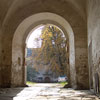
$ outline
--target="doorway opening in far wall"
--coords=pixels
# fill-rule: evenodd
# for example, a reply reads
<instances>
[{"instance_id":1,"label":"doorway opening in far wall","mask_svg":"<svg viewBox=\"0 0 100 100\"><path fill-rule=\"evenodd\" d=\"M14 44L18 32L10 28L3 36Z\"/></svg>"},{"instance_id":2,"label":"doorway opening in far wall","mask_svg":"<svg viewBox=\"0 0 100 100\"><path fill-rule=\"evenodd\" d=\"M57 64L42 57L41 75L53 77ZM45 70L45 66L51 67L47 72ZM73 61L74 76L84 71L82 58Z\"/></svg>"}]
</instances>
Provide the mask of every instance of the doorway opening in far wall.
<instances>
[{"instance_id":1,"label":"doorway opening in far wall","mask_svg":"<svg viewBox=\"0 0 100 100\"><path fill-rule=\"evenodd\" d=\"M51 24L44 24L46 25L42 25L38 26L31 31L28 36L26 40L26 55L25 62L26 60L26 65L27 71L26 69L27 79L27 84L34 83L61 83L66 84L68 83L68 79L67 75L69 74L67 70L69 70L69 65L68 67L69 60L68 45L68 41L64 34L64 33L60 28L55 25Z\"/></svg>"}]
</instances>

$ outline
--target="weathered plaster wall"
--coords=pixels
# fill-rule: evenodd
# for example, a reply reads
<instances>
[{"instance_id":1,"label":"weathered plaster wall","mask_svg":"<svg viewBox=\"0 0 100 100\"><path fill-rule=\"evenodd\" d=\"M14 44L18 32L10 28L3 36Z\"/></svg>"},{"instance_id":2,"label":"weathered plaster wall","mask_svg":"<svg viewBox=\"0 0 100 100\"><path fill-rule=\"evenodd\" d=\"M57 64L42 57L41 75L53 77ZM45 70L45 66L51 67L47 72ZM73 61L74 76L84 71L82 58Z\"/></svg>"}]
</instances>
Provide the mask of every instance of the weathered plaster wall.
<instances>
[{"instance_id":1,"label":"weathered plaster wall","mask_svg":"<svg viewBox=\"0 0 100 100\"><path fill-rule=\"evenodd\" d=\"M5 44L5 42L6 42L10 40L6 40L5 38L5 36L4 38L2 34L1 37L1 59L0 57L1 63L0 67L1 69L1 74L0 72L1 76L1 87L10 87L10 84L11 80L10 82L11 78L11 60L10 62L8 53L10 50L10 48L9 50L7 46L9 46L9 42ZM3 35L3 31L1 28L1 32ZM4 40L6 41L4 42L3 42ZM4 45L5 45L5 46L4 47Z\"/></svg>"},{"instance_id":2,"label":"weathered plaster wall","mask_svg":"<svg viewBox=\"0 0 100 100\"><path fill-rule=\"evenodd\" d=\"M80 89L84 88L82 89L87 88L87 90L89 86L89 82L88 79L89 81L88 74L88 63L87 58L88 60L88 56L87 53L88 55L87 51L88 53L87 48L87 35L86 28L81 27L77 27L74 29L76 33L75 38L75 44L76 56L75 56L77 61L74 62L76 62L76 66L77 80L78 87L79 89L82 88Z\"/></svg>"},{"instance_id":3,"label":"weathered plaster wall","mask_svg":"<svg viewBox=\"0 0 100 100\"><path fill-rule=\"evenodd\" d=\"M6 54L8 52L4 52L7 50L7 47L5 51L3 48L3 42L2 42L4 39L2 35L3 34L2 27L0 27L0 86L3 87L9 87L10 85L10 70L11 70L9 65L7 64L9 63L5 63L5 61L9 62L9 61ZM7 45L8 45L8 44L7 43ZM6 47L6 46L5 45L5 47Z\"/></svg>"},{"instance_id":4,"label":"weathered plaster wall","mask_svg":"<svg viewBox=\"0 0 100 100\"><path fill-rule=\"evenodd\" d=\"M10 1L6 0L0 0L0 23L2 24L3 21L11 5L14 0L8 0Z\"/></svg>"},{"instance_id":5,"label":"weathered plaster wall","mask_svg":"<svg viewBox=\"0 0 100 100\"><path fill-rule=\"evenodd\" d=\"M92 43L92 48L91 46L92 51L92 53L89 48L89 51L87 52L91 52L91 53L92 54L88 53L91 54L88 56L92 57L91 60L90 64L91 63L92 63L93 71L92 69L93 77L93 86L95 86L95 73L98 73L99 77L99 90L100 88L100 0L88 0L88 48ZM88 66L91 67L91 65Z\"/></svg>"},{"instance_id":6,"label":"weathered plaster wall","mask_svg":"<svg viewBox=\"0 0 100 100\"><path fill-rule=\"evenodd\" d=\"M12 59L11 74L11 84L13 87L18 86L24 86L26 84L25 81L25 76L24 72L25 70L25 50L24 52L25 48L25 45L21 42L23 42L23 38L24 38L21 33L22 32L22 28L19 32L19 35L15 36L14 37L16 38L13 38L12 47ZM24 45L21 45L22 44Z\"/></svg>"}]
</instances>

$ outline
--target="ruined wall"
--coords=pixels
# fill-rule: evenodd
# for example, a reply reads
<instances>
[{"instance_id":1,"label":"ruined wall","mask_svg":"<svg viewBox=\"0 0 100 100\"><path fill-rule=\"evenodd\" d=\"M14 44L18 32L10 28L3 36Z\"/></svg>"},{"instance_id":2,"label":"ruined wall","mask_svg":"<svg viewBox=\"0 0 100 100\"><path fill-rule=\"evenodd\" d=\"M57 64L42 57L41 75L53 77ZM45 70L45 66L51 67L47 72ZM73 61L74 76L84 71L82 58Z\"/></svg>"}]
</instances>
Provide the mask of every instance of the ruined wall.
<instances>
[{"instance_id":1,"label":"ruined wall","mask_svg":"<svg viewBox=\"0 0 100 100\"><path fill-rule=\"evenodd\" d=\"M91 60L90 62L89 60L89 65L91 72L90 71L90 75L92 71L93 76L93 86L95 91L95 86L97 79L95 75L96 75L96 72L99 76L99 90L100 88L100 0L88 0L88 48L92 47L90 48L92 49L90 52L90 49L88 49L89 51L88 50L89 54L89 58L92 57ZM92 70L91 68L92 65ZM91 54L89 53L91 52ZM91 75L89 76L91 77ZM92 81L91 79L90 80Z\"/></svg>"}]
</instances>

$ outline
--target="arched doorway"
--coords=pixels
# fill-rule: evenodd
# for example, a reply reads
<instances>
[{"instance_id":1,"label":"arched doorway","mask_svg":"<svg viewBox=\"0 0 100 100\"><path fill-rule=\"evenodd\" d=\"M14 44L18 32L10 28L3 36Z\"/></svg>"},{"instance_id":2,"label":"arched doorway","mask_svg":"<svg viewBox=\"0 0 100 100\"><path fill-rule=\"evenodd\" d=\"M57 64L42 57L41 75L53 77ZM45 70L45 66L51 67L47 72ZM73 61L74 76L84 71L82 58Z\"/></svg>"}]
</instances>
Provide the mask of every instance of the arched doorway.
<instances>
[{"instance_id":1,"label":"arched doorway","mask_svg":"<svg viewBox=\"0 0 100 100\"><path fill-rule=\"evenodd\" d=\"M48 83L52 82L51 81L50 77L45 77L44 82Z\"/></svg>"},{"instance_id":2,"label":"arched doorway","mask_svg":"<svg viewBox=\"0 0 100 100\"><path fill-rule=\"evenodd\" d=\"M70 79L69 64L69 47L68 42L69 44L68 38L65 37L64 33L60 28L55 25L51 24L45 24L40 26L38 26L30 31L29 36L27 36L26 43L26 52L25 54L27 55L25 59L26 59L25 61L27 68L27 81L34 82L48 82L45 79L45 77L48 77L52 80L49 82L58 82L58 77L64 76L62 77L65 77L65 75L68 79Z\"/></svg>"},{"instance_id":3,"label":"arched doorway","mask_svg":"<svg viewBox=\"0 0 100 100\"><path fill-rule=\"evenodd\" d=\"M70 74L70 83L73 88L76 88L76 77L75 60L75 56L74 39L74 35L71 27L67 21L65 19L58 15L51 13L49 13L45 12L47 13L42 13L36 14L27 18L20 24L16 30L13 38L12 51L12 78L11 82L14 87L14 85L16 86L21 85L19 86L24 85L25 85L26 78L25 77L25 46L26 48L25 43L26 38L28 35L29 31L38 25L39 25L43 24L48 23L56 25L62 29L64 32L66 37L67 36L69 39L69 62L70 70L69 68ZM18 63L19 60L17 59L20 59L20 66ZM17 80L17 77L21 77L19 78ZM19 41L16 40L18 39Z\"/></svg>"}]
</instances>

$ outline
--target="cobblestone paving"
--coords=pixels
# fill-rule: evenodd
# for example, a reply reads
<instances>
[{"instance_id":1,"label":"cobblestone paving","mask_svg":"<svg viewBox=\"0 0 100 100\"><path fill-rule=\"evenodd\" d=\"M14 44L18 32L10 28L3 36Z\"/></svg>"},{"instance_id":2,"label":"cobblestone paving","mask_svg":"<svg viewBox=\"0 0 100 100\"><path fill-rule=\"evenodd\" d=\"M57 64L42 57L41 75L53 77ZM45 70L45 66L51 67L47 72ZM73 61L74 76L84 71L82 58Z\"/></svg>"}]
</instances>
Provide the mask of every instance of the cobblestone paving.
<instances>
[{"instance_id":1,"label":"cobblestone paving","mask_svg":"<svg viewBox=\"0 0 100 100\"><path fill-rule=\"evenodd\" d=\"M30 87L22 88L12 88L4 89L0 89L0 100L100 100L99 98L89 91L87 90L74 90L70 88L68 89L62 88L61 85L57 84L44 84L40 83L42 84L36 84Z\"/></svg>"}]
</instances>

